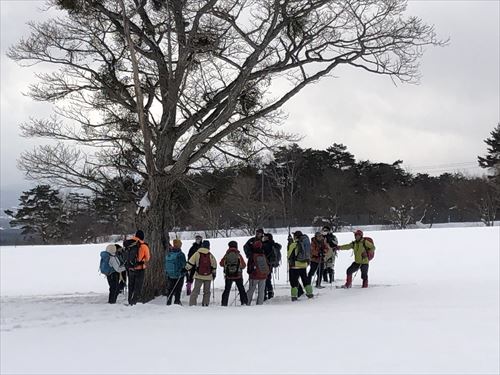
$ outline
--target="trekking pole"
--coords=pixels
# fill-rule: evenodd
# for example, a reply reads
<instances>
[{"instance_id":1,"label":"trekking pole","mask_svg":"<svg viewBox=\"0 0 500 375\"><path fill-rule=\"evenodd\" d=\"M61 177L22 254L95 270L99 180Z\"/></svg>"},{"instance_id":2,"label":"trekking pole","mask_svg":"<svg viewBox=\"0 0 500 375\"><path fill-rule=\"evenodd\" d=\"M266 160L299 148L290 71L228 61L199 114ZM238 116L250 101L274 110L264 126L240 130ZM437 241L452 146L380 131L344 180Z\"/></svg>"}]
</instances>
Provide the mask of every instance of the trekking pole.
<instances>
[{"instance_id":1,"label":"trekking pole","mask_svg":"<svg viewBox=\"0 0 500 375\"><path fill-rule=\"evenodd\" d=\"M176 283L175 283L173 288L169 295L167 297L167 303L169 299L170 299L174 292L178 284L181 279L183 280L183 277L179 277L181 278L178 278Z\"/></svg>"},{"instance_id":2,"label":"trekking pole","mask_svg":"<svg viewBox=\"0 0 500 375\"><path fill-rule=\"evenodd\" d=\"M212 280L213 290L213 301L215 304L215 280Z\"/></svg>"},{"instance_id":3,"label":"trekking pole","mask_svg":"<svg viewBox=\"0 0 500 375\"><path fill-rule=\"evenodd\" d=\"M240 295L239 290L237 295L236 295L234 300L232 304L231 302L231 306L232 306L234 302L235 306L236 304L237 297L241 296ZM249 281L250 280L247 280L244 285L244 289L245 288ZM236 294L236 289L235 292ZM236 288L236 285L235 286Z\"/></svg>"}]
</instances>

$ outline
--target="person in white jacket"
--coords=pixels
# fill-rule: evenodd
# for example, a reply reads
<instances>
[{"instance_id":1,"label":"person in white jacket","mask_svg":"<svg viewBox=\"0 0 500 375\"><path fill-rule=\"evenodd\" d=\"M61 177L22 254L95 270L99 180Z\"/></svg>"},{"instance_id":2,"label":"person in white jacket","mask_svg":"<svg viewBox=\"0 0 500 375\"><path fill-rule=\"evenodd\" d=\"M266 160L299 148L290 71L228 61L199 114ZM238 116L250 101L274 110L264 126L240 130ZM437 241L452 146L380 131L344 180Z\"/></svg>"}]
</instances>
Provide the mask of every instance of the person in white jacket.
<instances>
[{"instance_id":1,"label":"person in white jacket","mask_svg":"<svg viewBox=\"0 0 500 375\"><path fill-rule=\"evenodd\" d=\"M125 271L125 267L121 265L119 260L116 254L117 249L121 245L111 244L106 247L106 252L110 253L109 260L109 265L114 272L112 272L106 276L109 286L109 292L108 303L112 304L116 303L119 292L120 277L122 272Z\"/></svg>"}]
</instances>

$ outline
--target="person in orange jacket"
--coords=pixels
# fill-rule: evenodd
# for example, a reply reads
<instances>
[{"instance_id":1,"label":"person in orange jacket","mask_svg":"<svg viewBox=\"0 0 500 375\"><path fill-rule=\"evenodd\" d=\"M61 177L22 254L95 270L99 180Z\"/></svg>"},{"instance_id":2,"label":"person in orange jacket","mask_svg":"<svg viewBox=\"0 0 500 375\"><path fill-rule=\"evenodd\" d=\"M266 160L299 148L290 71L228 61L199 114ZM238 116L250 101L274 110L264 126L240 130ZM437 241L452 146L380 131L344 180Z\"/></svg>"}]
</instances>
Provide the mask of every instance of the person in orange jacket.
<instances>
[{"instance_id":1,"label":"person in orange jacket","mask_svg":"<svg viewBox=\"0 0 500 375\"><path fill-rule=\"evenodd\" d=\"M132 237L129 243L134 245L132 246L138 246L137 257L133 265L128 268L128 286L129 290L128 301L129 305L135 305L142 297L142 290L145 274L145 270L150 259L150 250L148 245L144 241L144 232L141 230L137 230L134 237ZM125 244L126 240L124 243L124 247L128 247Z\"/></svg>"}]
</instances>

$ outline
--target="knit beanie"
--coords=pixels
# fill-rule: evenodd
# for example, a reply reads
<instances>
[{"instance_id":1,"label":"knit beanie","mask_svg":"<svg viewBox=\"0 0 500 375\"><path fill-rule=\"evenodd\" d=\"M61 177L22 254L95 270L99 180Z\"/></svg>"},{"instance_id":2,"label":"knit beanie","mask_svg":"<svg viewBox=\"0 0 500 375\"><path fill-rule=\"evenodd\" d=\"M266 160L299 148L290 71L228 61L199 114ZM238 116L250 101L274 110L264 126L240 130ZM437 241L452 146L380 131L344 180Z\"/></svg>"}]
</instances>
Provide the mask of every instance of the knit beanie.
<instances>
[{"instance_id":1,"label":"knit beanie","mask_svg":"<svg viewBox=\"0 0 500 375\"><path fill-rule=\"evenodd\" d=\"M205 248L210 249L210 242L208 240L204 240L202 243L202 247Z\"/></svg>"},{"instance_id":2,"label":"knit beanie","mask_svg":"<svg viewBox=\"0 0 500 375\"><path fill-rule=\"evenodd\" d=\"M135 234L135 238L136 237L143 241L145 236L144 237L144 232L141 230L137 230Z\"/></svg>"},{"instance_id":3,"label":"knit beanie","mask_svg":"<svg viewBox=\"0 0 500 375\"><path fill-rule=\"evenodd\" d=\"M236 248L237 250L238 246L238 245L236 241L231 241L228 243L228 247L231 248Z\"/></svg>"},{"instance_id":4,"label":"knit beanie","mask_svg":"<svg viewBox=\"0 0 500 375\"><path fill-rule=\"evenodd\" d=\"M116 248L115 244L110 244L106 246L106 251L109 253L113 255L115 254L117 249Z\"/></svg>"}]
</instances>

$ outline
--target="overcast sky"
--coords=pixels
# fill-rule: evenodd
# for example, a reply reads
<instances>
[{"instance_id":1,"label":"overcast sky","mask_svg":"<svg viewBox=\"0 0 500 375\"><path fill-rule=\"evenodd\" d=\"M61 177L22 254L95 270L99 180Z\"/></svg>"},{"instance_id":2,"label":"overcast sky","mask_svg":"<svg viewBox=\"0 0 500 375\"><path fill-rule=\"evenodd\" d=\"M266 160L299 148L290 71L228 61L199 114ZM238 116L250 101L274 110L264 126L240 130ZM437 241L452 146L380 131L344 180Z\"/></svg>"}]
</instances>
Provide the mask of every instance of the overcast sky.
<instances>
[{"instance_id":1,"label":"overcast sky","mask_svg":"<svg viewBox=\"0 0 500 375\"><path fill-rule=\"evenodd\" d=\"M284 129L304 135L301 146L323 149L334 143L344 143L357 159L391 163L400 158L409 171L436 174L458 170L472 174L483 173L477 166L477 156L486 154L485 139L500 120L500 37L500 1L451 1L409 1L408 14L420 16L427 23L435 25L438 36L452 39L446 48L428 48L421 62L422 79L419 85L394 85L388 77L376 76L360 70L344 69L334 72L335 78L328 78L307 88L284 108L290 114ZM22 151L33 148L37 141L24 139L19 136L19 124L32 116L44 117L51 113L51 105L37 103L22 95L34 78L33 73L37 68L21 68L5 56L6 49L28 33L26 21L47 17L36 9L43 5L43 1L1 0L1 134L0 207L7 207L15 203L21 191L31 187L36 183L26 181L16 166L16 160Z\"/></svg>"}]
</instances>

